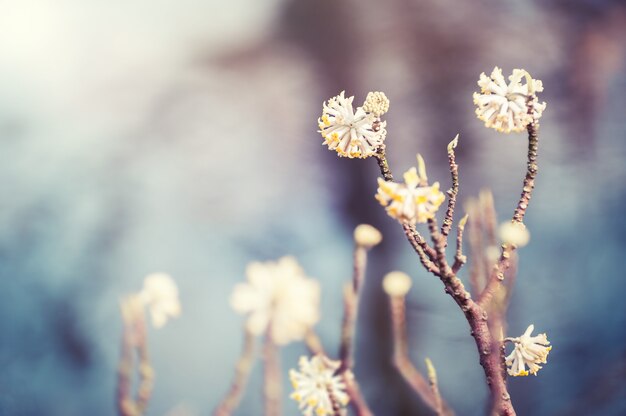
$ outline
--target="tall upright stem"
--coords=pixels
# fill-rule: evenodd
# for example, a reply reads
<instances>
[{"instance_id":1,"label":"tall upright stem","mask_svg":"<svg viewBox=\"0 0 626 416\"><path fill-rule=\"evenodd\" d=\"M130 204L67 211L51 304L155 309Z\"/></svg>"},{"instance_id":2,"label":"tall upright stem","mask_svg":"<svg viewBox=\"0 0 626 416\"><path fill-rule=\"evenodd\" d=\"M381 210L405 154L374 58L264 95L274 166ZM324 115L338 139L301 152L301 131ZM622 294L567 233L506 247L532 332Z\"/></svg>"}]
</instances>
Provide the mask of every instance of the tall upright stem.
<instances>
[{"instance_id":1,"label":"tall upright stem","mask_svg":"<svg viewBox=\"0 0 626 416\"><path fill-rule=\"evenodd\" d=\"M281 412L280 399L281 401L282 387L280 369L280 364L279 351L277 346L272 339L271 334L271 323L266 334L263 354L264 362L264 384L263 388L265 408L265 416L280 416Z\"/></svg>"},{"instance_id":2,"label":"tall upright stem","mask_svg":"<svg viewBox=\"0 0 626 416\"><path fill-rule=\"evenodd\" d=\"M244 347L240 357L236 365L235 377L229 391L225 397L214 412L213 416L229 416L237 407L245 390L254 361L255 353L255 337L246 329L245 334Z\"/></svg>"}]
</instances>

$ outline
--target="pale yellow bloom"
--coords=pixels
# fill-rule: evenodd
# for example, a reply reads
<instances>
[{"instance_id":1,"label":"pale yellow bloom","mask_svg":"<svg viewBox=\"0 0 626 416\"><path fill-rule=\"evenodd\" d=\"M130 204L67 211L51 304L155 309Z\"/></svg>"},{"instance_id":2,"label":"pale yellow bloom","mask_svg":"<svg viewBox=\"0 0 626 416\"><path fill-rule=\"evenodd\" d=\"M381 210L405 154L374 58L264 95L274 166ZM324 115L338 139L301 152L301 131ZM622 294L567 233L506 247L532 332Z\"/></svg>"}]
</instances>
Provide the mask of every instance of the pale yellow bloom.
<instances>
[{"instance_id":1,"label":"pale yellow bloom","mask_svg":"<svg viewBox=\"0 0 626 416\"><path fill-rule=\"evenodd\" d=\"M547 357L552 348L545 333L535 336L531 336L535 326L531 324L522 336L515 338L507 338L506 340L514 343L514 349L506 358L506 362L508 374L512 376L526 376L530 374L534 375L543 367L537 364L545 364L547 361ZM525 369L528 365L528 370Z\"/></svg>"},{"instance_id":2,"label":"pale yellow bloom","mask_svg":"<svg viewBox=\"0 0 626 416\"><path fill-rule=\"evenodd\" d=\"M524 131L529 123L540 118L546 106L545 102L539 104L536 93L543 91L542 81L531 78L527 71L520 69L514 69L507 83L500 68L496 67L488 78L485 73L481 73L478 83L481 89L480 93L476 91L473 95L473 103L477 106L476 113L479 119L485 122L485 126L504 133ZM532 111L529 115L528 108L529 102L532 106ZM522 84L522 79L527 82Z\"/></svg>"},{"instance_id":3,"label":"pale yellow bloom","mask_svg":"<svg viewBox=\"0 0 626 416\"><path fill-rule=\"evenodd\" d=\"M291 394L291 398L299 402L299 408L303 415L310 416L314 414L318 416L333 415L333 402L344 408L350 400L345 391L346 387L341 377L334 374L340 368L340 361L333 361L323 355L319 354L309 360L306 356L302 356L299 361L299 371L290 370L289 376L295 391Z\"/></svg>"},{"instance_id":4,"label":"pale yellow bloom","mask_svg":"<svg viewBox=\"0 0 626 416\"><path fill-rule=\"evenodd\" d=\"M382 236L381 232L374 227L370 225L366 224L360 224L355 228L354 233L354 239L357 245L365 247L370 248L379 244L382 240Z\"/></svg>"},{"instance_id":5,"label":"pale yellow bloom","mask_svg":"<svg viewBox=\"0 0 626 416\"><path fill-rule=\"evenodd\" d=\"M375 155L378 148L382 145L386 135L386 122L380 120L380 116L376 115L385 109L384 95L371 97L366 103L367 108L374 112L368 112L362 107L354 109L352 104L354 97L345 98L343 90L339 95L333 97L323 104L323 114L318 120L319 131L325 140L323 144L328 146L329 150L335 150L339 156L351 158L366 158ZM385 106L388 108L388 99Z\"/></svg>"},{"instance_id":6,"label":"pale yellow bloom","mask_svg":"<svg viewBox=\"0 0 626 416\"><path fill-rule=\"evenodd\" d=\"M438 181L431 186L419 186L423 179L417 174L417 169L414 167L404 173L404 183L387 182L380 178L378 180L378 192L375 198L386 208L387 214L401 222L408 222L412 224L425 222L429 219L433 218L439 207L445 199L444 194L440 191ZM426 176L424 171L422 176Z\"/></svg>"},{"instance_id":7,"label":"pale yellow bloom","mask_svg":"<svg viewBox=\"0 0 626 416\"><path fill-rule=\"evenodd\" d=\"M530 239L530 234L525 225L522 223L514 221L510 221L504 223L500 225L498 229L500 238L503 243L511 244L520 247L527 245Z\"/></svg>"},{"instance_id":8,"label":"pale yellow bloom","mask_svg":"<svg viewBox=\"0 0 626 416\"><path fill-rule=\"evenodd\" d=\"M383 92L370 92L367 96L362 108L365 112L370 113L377 117L380 117L386 113L389 109L390 104L389 100Z\"/></svg>"},{"instance_id":9,"label":"pale yellow bloom","mask_svg":"<svg viewBox=\"0 0 626 416\"><path fill-rule=\"evenodd\" d=\"M276 344L283 345L295 340L300 340L304 337L308 329L317 323L319 319L320 286L316 280L308 278L294 257L283 257L277 261L264 263L254 262L248 265L246 272L248 282L237 284L230 299L232 306L237 312L248 316L246 326L248 331L255 335L262 335L269 326L272 339Z\"/></svg>"},{"instance_id":10,"label":"pale yellow bloom","mask_svg":"<svg viewBox=\"0 0 626 416\"><path fill-rule=\"evenodd\" d=\"M383 288L388 296L397 297L402 297L406 295L412 286L412 282L410 277L406 273L398 271L393 271L385 275L383 279Z\"/></svg>"},{"instance_id":11,"label":"pale yellow bloom","mask_svg":"<svg viewBox=\"0 0 626 416\"><path fill-rule=\"evenodd\" d=\"M147 276L144 281L144 286L142 290L139 294L139 298L143 304L147 306L153 325L157 328L163 327L169 318L180 316L181 310L177 285L169 275L162 273L155 273Z\"/></svg>"}]
</instances>

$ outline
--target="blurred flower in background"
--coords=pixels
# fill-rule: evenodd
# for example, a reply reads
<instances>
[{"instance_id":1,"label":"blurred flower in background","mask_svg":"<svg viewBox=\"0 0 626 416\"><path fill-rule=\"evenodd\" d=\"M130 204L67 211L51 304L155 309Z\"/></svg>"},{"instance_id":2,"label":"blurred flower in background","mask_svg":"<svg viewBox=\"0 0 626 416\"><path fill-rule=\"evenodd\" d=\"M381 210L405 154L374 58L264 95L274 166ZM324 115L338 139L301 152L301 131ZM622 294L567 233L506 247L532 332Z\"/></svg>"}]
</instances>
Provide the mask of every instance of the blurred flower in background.
<instances>
[{"instance_id":1,"label":"blurred flower in background","mask_svg":"<svg viewBox=\"0 0 626 416\"><path fill-rule=\"evenodd\" d=\"M509 2L279 0L241 3L189 0L94 3L76 0L3 2L0 18L0 283L3 340L0 344L0 414L112 414L120 326L116 299L140 286L139 276L162 269L175 275L186 314L149 338L158 375L150 411L156 414L207 414L225 392L242 340L240 318L230 310L228 296L251 260L274 259L289 251L309 274L318 276L323 293L319 334L327 344L335 344L343 281L351 272L352 229L359 223L371 223L386 236L367 271L376 283L388 269L410 271L414 286L407 298L412 353L436 361L441 392L459 414L474 414L487 394L465 324L434 279L422 270L393 223L373 202L377 170L374 160L337 160L321 143L313 121L319 116L319 103L342 90L363 98L368 91L384 91L393 103L385 140L389 161L399 174L411 166L418 151L429 161L429 177L447 190L446 143L461 131L457 152L463 186L460 201L492 187L501 220L513 211L526 151L524 140L504 140L476 122L472 100L477 74L498 64L507 73L522 66L545 84L541 99L551 103L541 120L540 170L535 194L525 222L534 239L522 253L509 317L512 334L521 333L529 321L540 322L558 349L533 383L511 379L512 397L520 414L616 415L625 413L624 386L626 327L619 262L626 245L626 222L622 213L626 197L626 126L622 120L626 101L626 7L618 0L596 0ZM378 283L364 287L355 372L376 414L417 414L422 407L392 368L386 298ZM248 394L241 405L240 414L253 414L260 404L258 395ZM284 361L296 362L305 348L289 344ZM251 386L259 385L259 369L252 374ZM285 411L296 405L284 395Z\"/></svg>"}]
</instances>

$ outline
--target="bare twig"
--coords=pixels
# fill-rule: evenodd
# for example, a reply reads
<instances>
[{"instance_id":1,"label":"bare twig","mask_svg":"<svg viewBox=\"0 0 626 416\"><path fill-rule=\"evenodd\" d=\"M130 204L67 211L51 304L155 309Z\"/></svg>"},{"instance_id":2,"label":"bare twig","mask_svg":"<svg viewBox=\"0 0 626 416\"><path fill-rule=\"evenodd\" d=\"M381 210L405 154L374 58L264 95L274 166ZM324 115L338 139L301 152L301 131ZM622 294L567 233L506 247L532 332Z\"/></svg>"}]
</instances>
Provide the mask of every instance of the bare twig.
<instances>
[{"instance_id":1,"label":"bare twig","mask_svg":"<svg viewBox=\"0 0 626 416\"><path fill-rule=\"evenodd\" d=\"M235 377L227 394L220 404L213 413L214 416L228 416L236 409L239 404L246 387L254 361L255 351L255 337L250 332L245 330L244 347L236 365Z\"/></svg>"},{"instance_id":2,"label":"bare twig","mask_svg":"<svg viewBox=\"0 0 626 416\"><path fill-rule=\"evenodd\" d=\"M455 260L452 267L453 273L457 273L466 262L467 258L463 253L462 246L463 248L463 235L466 223L468 219L468 214L466 214L459 222L457 229L456 248L455 256Z\"/></svg>"},{"instance_id":3,"label":"bare twig","mask_svg":"<svg viewBox=\"0 0 626 416\"><path fill-rule=\"evenodd\" d=\"M388 163L386 156L385 146L383 143L377 150L375 157L377 161L381 174L385 181L393 181L393 176Z\"/></svg>"},{"instance_id":4,"label":"bare twig","mask_svg":"<svg viewBox=\"0 0 626 416\"><path fill-rule=\"evenodd\" d=\"M402 224L406 237L418 255L422 263L426 270L436 275L439 275L439 269L433 262L436 258L435 252L433 248L429 246L422 236L418 233L414 226L413 226L405 222Z\"/></svg>"},{"instance_id":5,"label":"bare twig","mask_svg":"<svg viewBox=\"0 0 626 416\"><path fill-rule=\"evenodd\" d=\"M326 355L323 346L319 337L311 327L305 335L305 343L307 347L312 355Z\"/></svg>"},{"instance_id":6,"label":"bare twig","mask_svg":"<svg viewBox=\"0 0 626 416\"><path fill-rule=\"evenodd\" d=\"M415 367L411 361L408 352L408 340L406 328L406 323L405 300L404 296L390 296L390 306L392 322L393 342L393 351L394 349L393 361L396 368L407 383L420 397L422 401L439 415L443 415L442 410L444 405L447 410L446 415L453 414L449 407L440 398L436 397L425 378Z\"/></svg>"},{"instance_id":7,"label":"bare twig","mask_svg":"<svg viewBox=\"0 0 626 416\"><path fill-rule=\"evenodd\" d=\"M153 386L154 374L149 358L148 352L146 326L143 311L143 305L136 295L130 295L121 301L121 310L124 326L118 375L117 400L119 414L123 416L137 416L145 413L150 399ZM136 397L132 399L132 375L134 367L134 357L135 351L138 357L138 363L139 383Z\"/></svg>"},{"instance_id":8,"label":"bare twig","mask_svg":"<svg viewBox=\"0 0 626 416\"><path fill-rule=\"evenodd\" d=\"M145 320L143 313L137 317L135 330L136 338L137 352L139 364L138 373L139 371L139 384L137 392L136 402L137 408L140 414L144 414L146 412L151 395L154 383L154 371L150 362L148 353L147 332Z\"/></svg>"},{"instance_id":9,"label":"bare twig","mask_svg":"<svg viewBox=\"0 0 626 416\"><path fill-rule=\"evenodd\" d=\"M359 386L354 377L352 370L354 363L354 342L358 312L359 299L362 286L364 282L367 262L367 248L357 244L354 251L354 263L352 283L344 287L344 315L342 327L341 342L339 355L341 362L339 373L343 375L347 388L347 392L351 399L351 403L358 415L369 416L371 412L360 392Z\"/></svg>"},{"instance_id":10,"label":"bare twig","mask_svg":"<svg viewBox=\"0 0 626 416\"><path fill-rule=\"evenodd\" d=\"M459 181L458 166L457 164L454 150L458 143L458 139L459 135L457 135L449 144L447 148L449 165L452 181L452 187L447 191L448 199L448 205L441 229L441 234L445 237L447 237L450 231L453 222L454 212L459 186Z\"/></svg>"},{"instance_id":11,"label":"bare twig","mask_svg":"<svg viewBox=\"0 0 626 416\"><path fill-rule=\"evenodd\" d=\"M120 305L123 322L123 332L122 336L120 360L118 366L117 403L118 411L121 416L134 416L138 414L135 403L131 395L133 365L133 355L134 343L132 317L133 313L131 304L129 299L123 299Z\"/></svg>"},{"instance_id":12,"label":"bare twig","mask_svg":"<svg viewBox=\"0 0 626 416\"><path fill-rule=\"evenodd\" d=\"M425 361L427 366L427 372L430 385L435 401L436 409L435 409L438 415L444 415L443 401L442 400L438 386L437 376L435 368L430 359L426 357Z\"/></svg>"},{"instance_id":13,"label":"bare twig","mask_svg":"<svg viewBox=\"0 0 626 416\"><path fill-rule=\"evenodd\" d=\"M538 169L537 161L538 145L538 131L539 125L536 119L527 126L528 136L528 142L527 169L520 198L514 212L512 220L515 222L522 223L531 198L534 187L534 183ZM516 247L510 244L504 244L500 258L490 275L487 286L482 293L479 299L479 303L483 305L487 304L494 294L497 288L504 279L504 273L510 265L509 258ZM527 102L529 114L533 114L532 95Z\"/></svg>"},{"instance_id":14,"label":"bare twig","mask_svg":"<svg viewBox=\"0 0 626 416\"><path fill-rule=\"evenodd\" d=\"M360 291L364 280L367 261L367 249L357 245L354 251L354 264L352 284L345 287L344 294L344 302L345 308L342 329L342 340L340 348L341 371L352 368L354 364L353 352L354 348L353 344L356 330L356 326Z\"/></svg>"},{"instance_id":15,"label":"bare twig","mask_svg":"<svg viewBox=\"0 0 626 416\"><path fill-rule=\"evenodd\" d=\"M279 416L281 413L281 407L280 405L282 388L280 368L280 360L278 347L273 341L271 335L271 323L265 336L263 357L264 359L264 384L263 389L264 393L265 413L266 416Z\"/></svg>"},{"instance_id":16,"label":"bare twig","mask_svg":"<svg viewBox=\"0 0 626 416\"><path fill-rule=\"evenodd\" d=\"M353 408L357 416L373 416L372 412L365 401L352 371L348 369L342 373L343 380L346 385L346 392L350 398L350 404Z\"/></svg>"}]
</instances>

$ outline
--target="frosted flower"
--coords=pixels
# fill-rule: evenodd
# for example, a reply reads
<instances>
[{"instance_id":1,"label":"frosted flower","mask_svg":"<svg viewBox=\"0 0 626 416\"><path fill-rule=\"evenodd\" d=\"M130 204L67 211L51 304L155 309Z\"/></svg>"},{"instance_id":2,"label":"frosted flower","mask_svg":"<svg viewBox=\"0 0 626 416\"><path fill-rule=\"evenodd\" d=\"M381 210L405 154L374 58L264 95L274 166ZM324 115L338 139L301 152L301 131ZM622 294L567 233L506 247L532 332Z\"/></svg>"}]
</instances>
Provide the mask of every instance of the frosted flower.
<instances>
[{"instance_id":1,"label":"frosted flower","mask_svg":"<svg viewBox=\"0 0 626 416\"><path fill-rule=\"evenodd\" d=\"M398 271L392 271L386 275L383 279L383 288L388 296L397 297L402 297L406 295L410 289L412 284L411 278L405 273Z\"/></svg>"},{"instance_id":2,"label":"frosted flower","mask_svg":"<svg viewBox=\"0 0 626 416\"><path fill-rule=\"evenodd\" d=\"M498 230L500 238L504 243L511 244L520 247L527 245L530 239L530 234L525 225L522 223L514 221L510 221L504 223L500 225Z\"/></svg>"},{"instance_id":3,"label":"frosted flower","mask_svg":"<svg viewBox=\"0 0 626 416\"><path fill-rule=\"evenodd\" d=\"M535 374L543 367L538 364L547 362L547 357L551 349L552 349L545 333L535 336L531 336L535 326L531 324L522 336L515 338L506 338L507 341L512 341L515 345L514 349L506 358L506 364L508 368L508 374L512 376L526 376L530 374ZM528 365L528 371L525 369Z\"/></svg>"},{"instance_id":4,"label":"frosted flower","mask_svg":"<svg viewBox=\"0 0 626 416\"><path fill-rule=\"evenodd\" d=\"M239 313L248 315L246 326L248 331L256 335L262 335L270 325L271 338L275 343L283 345L295 340L302 339L309 328L316 324L319 319L319 310L320 290L319 283L313 279L307 278L304 272L294 257L284 257L275 262L254 262L248 265L246 272L248 282L237 284L230 299L232 307Z\"/></svg>"},{"instance_id":5,"label":"frosted flower","mask_svg":"<svg viewBox=\"0 0 626 416\"><path fill-rule=\"evenodd\" d=\"M382 240L382 235L380 231L374 227L370 225L366 224L360 224L355 228L354 233L354 239L358 246L359 245L368 248L378 245Z\"/></svg>"},{"instance_id":6,"label":"frosted flower","mask_svg":"<svg viewBox=\"0 0 626 416\"><path fill-rule=\"evenodd\" d=\"M500 68L496 66L489 77L482 72L478 83L481 89L481 93L475 92L473 96L474 105L477 105L476 114L480 120L485 121L485 126L506 133L524 131L529 123L540 118L546 106L545 102L539 103L535 93L543 91L542 81L531 78L527 71L520 69L514 69L507 84ZM527 99L530 99L533 109L532 114L528 113ZM525 77L526 83L521 83Z\"/></svg>"},{"instance_id":7,"label":"frosted flower","mask_svg":"<svg viewBox=\"0 0 626 416\"><path fill-rule=\"evenodd\" d=\"M429 219L433 218L439 207L445 199L444 194L440 191L438 181L431 186L419 186L421 180L415 167L404 173L404 183L387 182L380 178L378 180L379 187L376 199L384 206L386 206L386 210L389 215L401 222L407 221L412 224L425 222Z\"/></svg>"},{"instance_id":8,"label":"frosted flower","mask_svg":"<svg viewBox=\"0 0 626 416\"><path fill-rule=\"evenodd\" d=\"M307 357L302 356L299 361L299 371L290 370L289 376L295 391L289 396L298 402L303 415L310 416L314 413L319 416L330 415L334 414L333 407L333 403L345 407L349 401L349 398L345 391L346 387L340 376L334 375L337 370L340 366L340 361L333 361L323 355L316 355L310 361Z\"/></svg>"},{"instance_id":9,"label":"frosted flower","mask_svg":"<svg viewBox=\"0 0 626 416\"><path fill-rule=\"evenodd\" d=\"M338 156L352 158L366 158L375 155L378 148L384 141L386 134L386 122L380 120L379 116L367 111L363 107L359 107L354 110L352 104L354 97L346 98L343 92L324 103L322 116L318 120L319 131L325 140L323 144L327 145L329 149L337 151ZM367 108L378 113L384 109L385 105L379 101L376 105L373 98L370 102L366 101Z\"/></svg>"},{"instance_id":10,"label":"frosted flower","mask_svg":"<svg viewBox=\"0 0 626 416\"><path fill-rule=\"evenodd\" d=\"M153 325L157 328L162 327L170 317L175 317L179 316L181 312L181 308L178 295L178 289L176 284L172 278L168 275L163 273L155 273L147 276L144 281L144 285L142 290L139 294L139 298L148 308Z\"/></svg>"}]
</instances>

